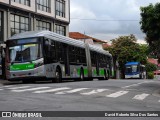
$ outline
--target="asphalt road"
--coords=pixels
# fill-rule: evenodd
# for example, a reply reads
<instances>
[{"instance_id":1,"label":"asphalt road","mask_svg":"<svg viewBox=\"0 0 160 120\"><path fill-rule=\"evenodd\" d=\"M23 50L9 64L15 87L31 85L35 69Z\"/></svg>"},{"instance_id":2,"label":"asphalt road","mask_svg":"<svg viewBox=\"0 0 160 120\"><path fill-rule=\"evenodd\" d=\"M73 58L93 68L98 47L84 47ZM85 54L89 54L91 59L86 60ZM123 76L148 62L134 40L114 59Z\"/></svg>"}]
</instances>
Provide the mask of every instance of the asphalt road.
<instances>
[{"instance_id":1,"label":"asphalt road","mask_svg":"<svg viewBox=\"0 0 160 120\"><path fill-rule=\"evenodd\" d=\"M134 80L128 79L130 80L115 80L101 81L93 80L95 81L72 82L64 82L59 84L55 83L47 82L38 82L31 84L23 84L20 82L11 82L0 80L0 111L160 111L160 81L156 80ZM62 118L67 120L74 119L74 118ZM92 120L97 120L97 118L92 118ZM117 118L113 118L111 119L120 120ZM86 119L84 118L75 118L77 119ZM160 118L152 118L153 120ZM144 118L150 120L151 118ZM110 118L104 118L105 120ZM61 118L56 118L58 120ZM126 119L129 120L133 118ZM87 118L87 120L89 119L91 118ZM52 119L54 118L49 118Z\"/></svg>"}]
</instances>

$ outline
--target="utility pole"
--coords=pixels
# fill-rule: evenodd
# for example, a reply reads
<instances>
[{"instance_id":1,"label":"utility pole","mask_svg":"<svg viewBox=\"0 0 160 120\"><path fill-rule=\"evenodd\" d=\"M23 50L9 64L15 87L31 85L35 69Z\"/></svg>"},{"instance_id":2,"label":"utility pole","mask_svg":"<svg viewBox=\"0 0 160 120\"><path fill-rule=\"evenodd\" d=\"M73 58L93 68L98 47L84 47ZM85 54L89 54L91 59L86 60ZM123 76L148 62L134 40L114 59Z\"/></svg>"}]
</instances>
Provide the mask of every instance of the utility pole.
<instances>
[{"instance_id":1,"label":"utility pole","mask_svg":"<svg viewBox=\"0 0 160 120\"><path fill-rule=\"evenodd\" d=\"M84 33L84 44L86 42L85 39L85 30Z\"/></svg>"},{"instance_id":2,"label":"utility pole","mask_svg":"<svg viewBox=\"0 0 160 120\"><path fill-rule=\"evenodd\" d=\"M116 63L116 79L120 79L120 75L119 68L119 64L117 60Z\"/></svg>"}]
</instances>

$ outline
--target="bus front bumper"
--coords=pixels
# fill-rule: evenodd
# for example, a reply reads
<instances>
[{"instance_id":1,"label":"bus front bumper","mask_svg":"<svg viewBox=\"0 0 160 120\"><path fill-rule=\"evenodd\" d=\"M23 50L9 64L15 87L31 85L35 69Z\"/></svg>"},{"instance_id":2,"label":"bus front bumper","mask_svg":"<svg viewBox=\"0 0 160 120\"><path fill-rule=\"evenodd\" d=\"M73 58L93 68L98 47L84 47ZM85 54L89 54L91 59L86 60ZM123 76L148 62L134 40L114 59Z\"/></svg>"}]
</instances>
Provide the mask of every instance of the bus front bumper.
<instances>
[{"instance_id":1,"label":"bus front bumper","mask_svg":"<svg viewBox=\"0 0 160 120\"><path fill-rule=\"evenodd\" d=\"M139 74L135 74L137 75L125 75L125 77L126 79L131 78L140 78Z\"/></svg>"},{"instance_id":2,"label":"bus front bumper","mask_svg":"<svg viewBox=\"0 0 160 120\"><path fill-rule=\"evenodd\" d=\"M8 71L8 74L6 74L7 79L11 81L12 80L20 80L38 78L45 78L44 66L42 66L31 70L27 70L23 71L25 70L21 71Z\"/></svg>"}]
</instances>

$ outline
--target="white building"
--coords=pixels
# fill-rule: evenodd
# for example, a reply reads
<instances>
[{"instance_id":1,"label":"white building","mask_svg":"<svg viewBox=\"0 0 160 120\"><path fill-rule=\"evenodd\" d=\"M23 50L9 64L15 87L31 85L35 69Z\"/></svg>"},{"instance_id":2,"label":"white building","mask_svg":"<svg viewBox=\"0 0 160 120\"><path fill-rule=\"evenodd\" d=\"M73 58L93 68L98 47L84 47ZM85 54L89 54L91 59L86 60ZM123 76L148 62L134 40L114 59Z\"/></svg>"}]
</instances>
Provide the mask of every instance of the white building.
<instances>
[{"instance_id":1,"label":"white building","mask_svg":"<svg viewBox=\"0 0 160 120\"><path fill-rule=\"evenodd\" d=\"M69 32L69 37L74 39L83 41L83 42L91 44L100 48L104 48L104 46L108 46L107 42L102 40L97 39L84 34L77 32Z\"/></svg>"},{"instance_id":2,"label":"white building","mask_svg":"<svg viewBox=\"0 0 160 120\"><path fill-rule=\"evenodd\" d=\"M0 43L2 43L10 37L16 33L35 30L40 30L44 29L56 32L57 33L67 36L69 35L70 12L70 0L0 0Z\"/></svg>"}]
</instances>

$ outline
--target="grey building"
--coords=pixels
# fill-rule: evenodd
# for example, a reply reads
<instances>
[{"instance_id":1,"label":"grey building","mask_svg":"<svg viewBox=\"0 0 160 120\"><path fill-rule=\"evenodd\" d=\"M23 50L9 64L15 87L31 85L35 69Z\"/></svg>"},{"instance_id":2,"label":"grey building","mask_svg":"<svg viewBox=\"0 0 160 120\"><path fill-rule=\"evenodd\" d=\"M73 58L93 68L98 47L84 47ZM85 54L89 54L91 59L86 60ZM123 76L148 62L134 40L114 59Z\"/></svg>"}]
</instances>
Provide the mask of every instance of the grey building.
<instances>
[{"instance_id":1,"label":"grey building","mask_svg":"<svg viewBox=\"0 0 160 120\"><path fill-rule=\"evenodd\" d=\"M69 35L70 12L70 0L0 0L0 43L2 43L6 40L11 36L17 33L28 31L37 30L48 30L67 36Z\"/></svg>"}]
</instances>

